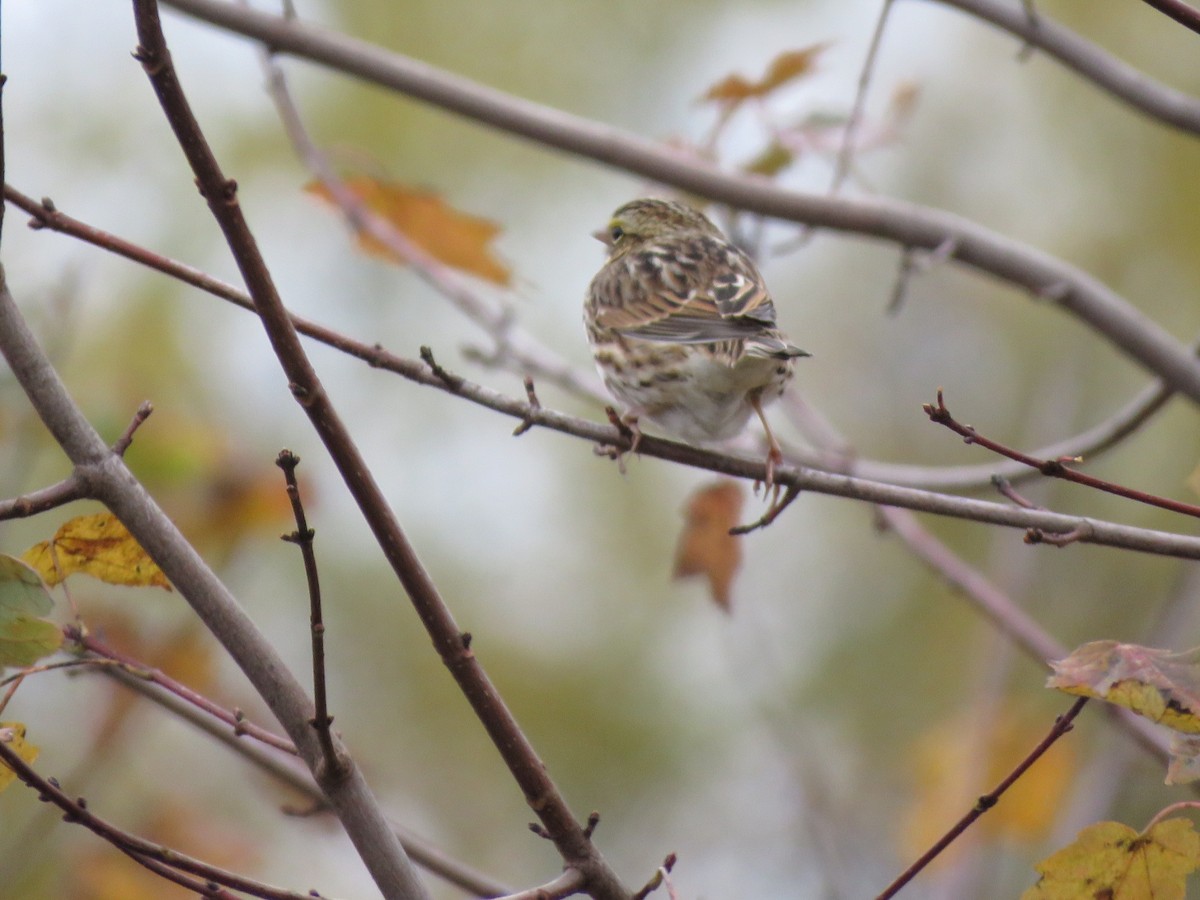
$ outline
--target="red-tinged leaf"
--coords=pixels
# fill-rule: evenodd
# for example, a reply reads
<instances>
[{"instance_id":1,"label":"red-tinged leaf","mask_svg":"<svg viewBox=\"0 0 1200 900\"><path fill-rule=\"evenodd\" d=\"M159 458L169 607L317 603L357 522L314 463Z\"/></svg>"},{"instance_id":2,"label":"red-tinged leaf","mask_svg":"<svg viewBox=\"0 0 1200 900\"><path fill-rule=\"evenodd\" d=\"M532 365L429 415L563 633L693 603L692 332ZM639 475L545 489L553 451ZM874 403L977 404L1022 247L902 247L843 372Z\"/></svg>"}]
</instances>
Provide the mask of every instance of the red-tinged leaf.
<instances>
[{"instance_id":1,"label":"red-tinged leaf","mask_svg":"<svg viewBox=\"0 0 1200 900\"><path fill-rule=\"evenodd\" d=\"M511 271L493 255L490 243L501 230L495 222L454 209L434 192L417 189L395 182L384 181L364 176L357 176L344 179L344 186L372 211L384 219L415 245L442 263L501 286L508 286L512 280ZM392 249L364 232L359 239L360 247L366 252L402 264L407 262ZM334 199L323 184L314 182L306 186L306 190L329 203Z\"/></svg>"},{"instance_id":2,"label":"red-tinged leaf","mask_svg":"<svg viewBox=\"0 0 1200 900\"><path fill-rule=\"evenodd\" d=\"M782 52L770 63L764 76L759 81L750 81L738 74L731 74L710 87L702 96L701 100L734 107L751 98L762 98L786 84L812 72L818 57L828 47L829 43L818 43L805 48Z\"/></svg>"},{"instance_id":3,"label":"red-tinged leaf","mask_svg":"<svg viewBox=\"0 0 1200 900\"><path fill-rule=\"evenodd\" d=\"M728 533L738 522L744 501L744 491L736 481L725 480L700 488L690 498L684 513L685 523L676 551L674 573L675 578L703 575L708 581L712 598L716 604L728 612L731 606L731 589L734 577L741 563L741 542Z\"/></svg>"},{"instance_id":4,"label":"red-tinged leaf","mask_svg":"<svg viewBox=\"0 0 1200 900\"><path fill-rule=\"evenodd\" d=\"M1191 734L1200 733L1200 649L1177 652L1112 641L1098 641L1082 645L1065 658L1051 663L1054 672L1046 685L1074 695L1094 697L1122 706L1176 731Z\"/></svg>"}]
</instances>

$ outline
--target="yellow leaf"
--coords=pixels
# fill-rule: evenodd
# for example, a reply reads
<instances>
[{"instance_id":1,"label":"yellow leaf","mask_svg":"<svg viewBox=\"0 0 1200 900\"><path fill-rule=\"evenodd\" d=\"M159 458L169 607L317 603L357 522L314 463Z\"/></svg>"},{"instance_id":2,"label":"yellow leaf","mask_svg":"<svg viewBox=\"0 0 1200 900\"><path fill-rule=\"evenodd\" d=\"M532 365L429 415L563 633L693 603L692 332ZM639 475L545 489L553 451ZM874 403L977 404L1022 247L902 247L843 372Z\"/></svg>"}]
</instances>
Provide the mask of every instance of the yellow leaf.
<instances>
[{"instance_id":1,"label":"yellow leaf","mask_svg":"<svg viewBox=\"0 0 1200 900\"><path fill-rule=\"evenodd\" d=\"M1112 641L1097 641L1082 645L1065 658L1051 663L1054 673L1048 680L1047 686L1071 694L1098 698L1126 708L1176 731L1200 735L1200 649L1177 652Z\"/></svg>"},{"instance_id":2,"label":"yellow leaf","mask_svg":"<svg viewBox=\"0 0 1200 900\"><path fill-rule=\"evenodd\" d=\"M729 534L729 530L737 524L742 508L744 497L742 488L736 481L724 480L702 487L691 496L685 510L685 524L677 546L674 569L674 578L703 575L707 578L713 600L725 611L730 610L732 581L741 561L741 542Z\"/></svg>"},{"instance_id":3,"label":"yellow leaf","mask_svg":"<svg viewBox=\"0 0 1200 900\"><path fill-rule=\"evenodd\" d=\"M0 740L13 750L20 759L31 764L35 761L40 751L38 747L25 741L26 729L23 724L14 722L0 722ZM0 792L4 791L16 778L15 772L0 761Z\"/></svg>"},{"instance_id":4,"label":"yellow leaf","mask_svg":"<svg viewBox=\"0 0 1200 900\"><path fill-rule=\"evenodd\" d=\"M442 263L502 286L508 286L512 279L510 270L493 255L489 244L501 230L495 222L456 210L433 192L415 189L399 183L379 180L364 175L344 179L343 185L370 210L384 219L415 245ZM359 238L360 247L366 252L403 264L407 262L388 247L368 234L362 233ZM305 189L329 203L334 199L323 183L311 182Z\"/></svg>"},{"instance_id":5,"label":"yellow leaf","mask_svg":"<svg viewBox=\"0 0 1200 900\"><path fill-rule=\"evenodd\" d=\"M55 585L76 572L90 575L110 584L136 586L154 586L171 589L166 577L119 520L108 512L74 518L63 524L51 540L39 543L22 554L22 558L37 570L48 585Z\"/></svg>"},{"instance_id":6,"label":"yellow leaf","mask_svg":"<svg viewBox=\"0 0 1200 900\"><path fill-rule=\"evenodd\" d=\"M1024 892L1022 900L1088 900L1095 898L1109 900L1185 900L1187 876L1200 867L1200 838L1189 819L1175 818L1159 822L1146 832L1140 834L1122 823L1100 822L1081 831L1075 842L1036 865L1041 877L1037 884Z\"/></svg>"},{"instance_id":7,"label":"yellow leaf","mask_svg":"<svg viewBox=\"0 0 1200 900\"><path fill-rule=\"evenodd\" d=\"M703 100L735 107L750 98L762 98L788 82L811 72L820 54L829 47L829 43L818 43L805 48L782 52L770 63L765 74L760 80L753 82L737 74L729 75L709 88L702 97Z\"/></svg>"}]
</instances>

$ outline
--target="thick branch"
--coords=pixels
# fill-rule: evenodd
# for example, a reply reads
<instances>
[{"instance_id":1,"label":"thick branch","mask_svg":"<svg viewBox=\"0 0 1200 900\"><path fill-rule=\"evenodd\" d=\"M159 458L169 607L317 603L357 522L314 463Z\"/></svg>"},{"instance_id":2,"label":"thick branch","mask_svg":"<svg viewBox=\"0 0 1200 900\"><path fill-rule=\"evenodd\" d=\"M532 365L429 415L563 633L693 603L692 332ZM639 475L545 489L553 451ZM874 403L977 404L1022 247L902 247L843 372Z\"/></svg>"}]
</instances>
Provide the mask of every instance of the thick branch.
<instances>
[{"instance_id":1,"label":"thick branch","mask_svg":"<svg viewBox=\"0 0 1200 900\"><path fill-rule=\"evenodd\" d=\"M634 135L513 96L354 39L217 0L164 0L168 5L222 27L260 40L275 50L303 57L519 136L745 210L780 219L862 235L930 251L948 248L947 258L1023 288L1079 318L1122 351L1200 403L1200 367L1189 351L1164 329L1094 277L1035 248L1004 237L965 218L950 213L893 200L834 197L788 191L765 179L722 172L706 162L682 158L677 151Z\"/></svg>"},{"instance_id":2,"label":"thick branch","mask_svg":"<svg viewBox=\"0 0 1200 900\"><path fill-rule=\"evenodd\" d=\"M225 178L195 118L176 78L160 25L156 0L134 0L140 45L137 52L211 212L225 236L292 391L322 441L427 630L440 656L455 678L524 793L528 803L545 825L564 861L584 872L593 896L611 898L630 895L577 822L537 754L477 660L379 488L306 355L238 203L235 183ZM408 890L420 890L402 850L389 832L396 850L394 876L402 873L412 882Z\"/></svg>"},{"instance_id":3,"label":"thick branch","mask_svg":"<svg viewBox=\"0 0 1200 900\"><path fill-rule=\"evenodd\" d=\"M90 496L105 502L157 563L254 686L295 743L312 770L321 757L308 720L312 715L312 704L283 661L225 587L141 485L83 416L28 328L8 290L0 268L0 350L40 417L73 463ZM392 843L393 837L357 769L337 783L321 782L349 834L375 834L374 820ZM422 896L418 893L406 894L389 881L389 896Z\"/></svg>"},{"instance_id":4,"label":"thick branch","mask_svg":"<svg viewBox=\"0 0 1200 900\"><path fill-rule=\"evenodd\" d=\"M1200 100L1156 81L1065 27L1049 19L1041 12L1031 19L1021 4L999 0L934 0L944 5L956 8L1022 39L1026 45L1039 49L1082 77L1138 111L1191 134L1200 134Z\"/></svg>"}]
</instances>

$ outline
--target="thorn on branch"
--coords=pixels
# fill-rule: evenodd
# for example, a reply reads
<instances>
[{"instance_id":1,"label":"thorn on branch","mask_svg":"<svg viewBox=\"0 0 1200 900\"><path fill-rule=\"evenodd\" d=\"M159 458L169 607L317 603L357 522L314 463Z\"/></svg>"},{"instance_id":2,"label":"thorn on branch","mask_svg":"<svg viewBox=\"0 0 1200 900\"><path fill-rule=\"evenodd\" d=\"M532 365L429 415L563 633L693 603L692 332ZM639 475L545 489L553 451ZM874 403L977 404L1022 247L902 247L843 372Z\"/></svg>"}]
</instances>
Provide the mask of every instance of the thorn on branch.
<instances>
[{"instance_id":1,"label":"thorn on branch","mask_svg":"<svg viewBox=\"0 0 1200 900\"><path fill-rule=\"evenodd\" d=\"M524 379L524 384L528 405L528 410L521 423L516 426L512 433L515 438L524 434L534 426L534 415L543 408L536 393L533 379L528 375Z\"/></svg>"},{"instance_id":2,"label":"thorn on branch","mask_svg":"<svg viewBox=\"0 0 1200 900\"><path fill-rule=\"evenodd\" d=\"M553 840L551 835L540 823L532 822L528 826L530 831L536 835L546 840Z\"/></svg>"}]
</instances>

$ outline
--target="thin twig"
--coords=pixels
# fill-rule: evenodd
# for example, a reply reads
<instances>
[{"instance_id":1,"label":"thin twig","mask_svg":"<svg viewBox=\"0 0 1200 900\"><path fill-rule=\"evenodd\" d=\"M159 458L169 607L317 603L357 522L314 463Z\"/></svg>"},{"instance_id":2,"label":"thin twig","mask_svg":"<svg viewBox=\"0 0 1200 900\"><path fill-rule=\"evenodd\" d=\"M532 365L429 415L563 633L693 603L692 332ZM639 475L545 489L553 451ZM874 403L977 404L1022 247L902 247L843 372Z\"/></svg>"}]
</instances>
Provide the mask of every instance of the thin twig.
<instances>
[{"instance_id":1,"label":"thin twig","mask_svg":"<svg viewBox=\"0 0 1200 900\"><path fill-rule=\"evenodd\" d=\"M128 426L112 447L112 452L118 456L123 456L132 443L134 434L137 430L153 412L153 405L148 401L144 401L138 408Z\"/></svg>"},{"instance_id":2,"label":"thin twig","mask_svg":"<svg viewBox=\"0 0 1200 900\"><path fill-rule=\"evenodd\" d=\"M1193 517L1200 517L1200 506L1155 495L1089 475L1068 467L1068 463L1082 461L1076 458L1040 459L1023 453L978 433L974 427L960 423L951 414L944 402L943 392L939 388L935 404L924 404L923 408L932 422L942 425L963 437L966 443L975 444L1038 471L1044 476L1058 478L1142 503Z\"/></svg>"},{"instance_id":3,"label":"thin twig","mask_svg":"<svg viewBox=\"0 0 1200 900\"><path fill-rule=\"evenodd\" d=\"M552 881L537 887L505 895L494 900L558 900L578 894L582 892L585 884L584 876L577 869L569 868Z\"/></svg>"},{"instance_id":4,"label":"thin twig","mask_svg":"<svg viewBox=\"0 0 1200 900\"><path fill-rule=\"evenodd\" d=\"M24 518L62 506L88 496L86 486L77 476L73 475L60 482L15 498L0 500L0 520Z\"/></svg>"},{"instance_id":5,"label":"thin twig","mask_svg":"<svg viewBox=\"0 0 1200 900\"><path fill-rule=\"evenodd\" d=\"M957 9L1010 34L1071 70L1084 79L1132 108L1165 124L1193 134L1200 134L1200 99L1155 80L1059 23L1034 10L1030 0L1017 4L1007 0L935 0L941 4Z\"/></svg>"},{"instance_id":6,"label":"thin twig","mask_svg":"<svg viewBox=\"0 0 1200 900\"><path fill-rule=\"evenodd\" d=\"M145 664L109 646L94 635L87 633L75 625L68 625L63 629L67 639L77 644L80 648L93 656L120 664L131 675L156 684L209 715L225 723L236 736L247 735L275 749L294 755L298 752L293 743L247 720L242 712L228 710L156 668Z\"/></svg>"},{"instance_id":7,"label":"thin twig","mask_svg":"<svg viewBox=\"0 0 1200 900\"><path fill-rule=\"evenodd\" d=\"M1014 783L1060 738L1073 728L1073 721L1089 699L1082 697L1075 701L1068 711L1056 719L1054 725L1046 736L992 791L979 797L974 807L916 861L898 877L878 896L877 900L887 900L896 894L986 812L995 806L1005 791Z\"/></svg>"},{"instance_id":8,"label":"thin twig","mask_svg":"<svg viewBox=\"0 0 1200 900\"><path fill-rule=\"evenodd\" d=\"M830 188L830 194L837 194L852 171L858 133L864 115L870 83L877 63L887 22L894 0L883 0L875 25L866 58L860 71L856 93L852 108L844 127L841 145L837 154L833 178Z\"/></svg>"},{"instance_id":9,"label":"thin twig","mask_svg":"<svg viewBox=\"0 0 1200 900\"><path fill-rule=\"evenodd\" d=\"M309 773L255 744L240 739L221 722L158 686L133 675L123 668L108 668L103 673L209 735L262 771L306 798L315 808L328 808L328 801ZM393 822L390 826L415 862L465 891L480 897L490 897L510 893L509 887L451 857L428 840Z\"/></svg>"},{"instance_id":10,"label":"thin twig","mask_svg":"<svg viewBox=\"0 0 1200 900\"><path fill-rule=\"evenodd\" d=\"M633 896L630 900L643 900L665 883L668 887L668 894L673 899L675 895L670 885L669 876L676 862L676 855L672 853L667 856L662 865L657 868L654 874Z\"/></svg>"},{"instance_id":11,"label":"thin twig","mask_svg":"<svg viewBox=\"0 0 1200 900\"><path fill-rule=\"evenodd\" d=\"M1168 16L1178 23L1195 32L1200 34L1200 11L1181 0L1143 0L1147 4Z\"/></svg>"},{"instance_id":12,"label":"thin twig","mask_svg":"<svg viewBox=\"0 0 1200 900\"><path fill-rule=\"evenodd\" d=\"M63 810L65 821L82 825L138 862L159 874L164 874L162 867L198 876L203 882L187 881L185 886L203 896L220 896L236 900L232 895L218 893L204 883L209 882L269 900L304 900L322 896L314 892L299 893L263 884L214 866L124 831L92 813L83 798L74 800L67 796L53 779L43 778L5 742L0 739L0 762L10 768L22 782L39 793L39 799L53 804Z\"/></svg>"},{"instance_id":13,"label":"thin twig","mask_svg":"<svg viewBox=\"0 0 1200 900\"><path fill-rule=\"evenodd\" d=\"M309 593L314 699L315 713L311 723L316 730L330 777L340 777L348 763L334 746L331 734L332 717L328 713L324 635L325 629L323 618L319 577L314 547L315 532L308 527L295 471L301 460L297 455L286 449L277 454L276 464L284 474L287 494L297 526L295 531L282 536L283 540L295 544L301 551Z\"/></svg>"}]
</instances>

